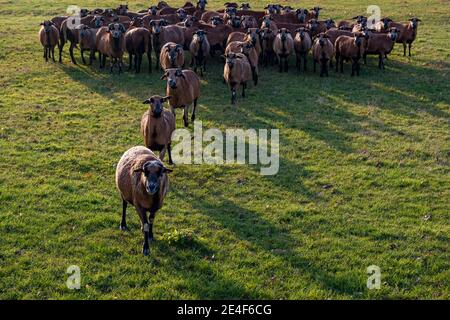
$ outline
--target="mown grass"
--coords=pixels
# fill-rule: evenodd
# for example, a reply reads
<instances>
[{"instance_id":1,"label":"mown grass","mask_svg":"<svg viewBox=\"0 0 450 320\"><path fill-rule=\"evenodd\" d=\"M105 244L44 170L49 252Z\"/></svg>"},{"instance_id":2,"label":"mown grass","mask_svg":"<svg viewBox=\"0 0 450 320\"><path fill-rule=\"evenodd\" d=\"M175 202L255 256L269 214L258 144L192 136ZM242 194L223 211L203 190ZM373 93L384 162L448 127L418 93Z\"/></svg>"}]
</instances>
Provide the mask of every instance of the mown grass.
<instances>
[{"instance_id":1,"label":"mown grass","mask_svg":"<svg viewBox=\"0 0 450 320\"><path fill-rule=\"evenodd\" d=\"M330 78L322 79L312 73L279 75L274 68L262 69L260 85L249 90L247 99L240 100L237 108L229 108L229 92L221 83L222 64L217 58L210 62L208 72L203 81L198 117L206 128L280 128L280 174L270 177L260 176L258 166L176 165L171 176L171 192L156 219L155 237L150 257L143 257L140 252L142 239L137 215L129 209L130 233L119 232L121 204L114 183L115 164L126 149L143 143L139 133L140 118L145 108L140 102L149 95L163 93L165 84L159 80L160 73L111 75L89 67L71 65L66 51L63 65L44 62L37 34L39 21L64 12L70 1L0 1L0 204L0 299L153 299L178 298L363 299L368 298L449 299L449 195L449 119L450 97L448 32L450 8L445 1L378 1L382 14L399 21L416 14L423 20L411 59L402 57L402 48L397 45L383 74L376 67L376 59L370 59L360 78L350 78L348 64L345 76L331 72ZM359 1L327 1L319 1L324 8L322 17L349 18L366 10ZM81 267L82 285L81 290L68 290L65 284L67 267L74 264ZM381 290L367 290L366 267L378 264L382 273ZM82 7L113 6L117 1L83 1ZM283 1L294 6L313 6L315 1ZM128 1L131 9L147 7L146 1ZM210 1L210 7L219 7L223 1ZM251 1L257 9L263 7L263 2ZM176 125L183 126L179 116Z\"/></svg>"}]
</instances>

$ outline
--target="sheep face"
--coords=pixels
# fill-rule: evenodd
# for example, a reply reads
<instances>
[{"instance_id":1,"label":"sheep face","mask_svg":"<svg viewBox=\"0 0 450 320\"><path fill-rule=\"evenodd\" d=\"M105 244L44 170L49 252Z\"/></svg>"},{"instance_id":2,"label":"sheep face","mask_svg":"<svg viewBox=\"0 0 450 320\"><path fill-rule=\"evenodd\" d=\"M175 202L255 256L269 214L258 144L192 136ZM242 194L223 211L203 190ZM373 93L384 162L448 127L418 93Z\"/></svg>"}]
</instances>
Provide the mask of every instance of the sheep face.
<instances>
[{"instance_id":1,"label":"sheep face","mask_svg":"<svg viewBox=\"0 0 450 320\"><path fill-rule=\"evenodd\" d=\"M240 7L241 10L250 10L251 8L249 3L242 3Z\"/></svg>"},{"instance_id":2,"label":"sheep face","mask_svg":"<svg viewBox=\"0 0 450 320\"><path fill-rule=\"evenodd\" d=\"M156 6L151 6L150 8L149 6L148 13L151 15L157 15L158 9L158 7Z\"/></svg>"},{"instance_id":3,"label":"sheep face","mask_svg":"<svg viewBox=\"0 0 450 320\"><path fill-rule=\"evenodd\" d=\"M131 23L130 22L130 27L143 27L143 19L139 17L134 17Z\"/></svg>"},{"instance_id":4,"label":"sheep face","mask_svg":"<svg viewBox=\"0 0 450 320\"><path fill-rule=\"evenodd\" d=\"M80 16L81 18L85 17L89 14L89 10L87 9L83 9L85 8L81 9L80 10Z\"/></svg>"},{"instance_id":5,"label":"sheep face","mask_svg":"<svg viewBox=\"0 0 450 320\"><path fill-rule=\"evenodd\" d=\"M289 13L293 12L293 10L294 8L290 6L286 6L282 7L283 14L284 13Z\"/></svg>"},{"instance_id":6,"label":"sheep face","mask_svg":"<svg viewBox=\"0 0 450 320\"><path fill-rule=\"evenodd\" d=\"M232 18L236 16L237 14L237 9L234 7L227 7L225 10L225 16L229 18Z\"/></svg>"},{"instance_id":7,"label":"sheep face","mask_svg":"<svg viewBox=\"0 0 450 320\"><path fill-rule=\"evenodd\" d=\"M420 19L415 17L410 19L409 20L411 25L414 30L417 29L418 25L418 23L422 20Z\"/></svg>"},{"instance_id":8,"label":"sheep face","mask_svg":"<svg viewBox=\"0 0 450 320\"><path fill-rule=\"evenodd\" d=\"M249 35L252 43L254 46L256 45L258 40L260 36L260 30L257 28L249 28L247 31L247 35Z\"/></svg>"},{"instance_id":9,"label":"sheep face","mask_svg":"<svg viewBox=\"0 0 450 320\"><path fill-rule=\"evenodd\" d=\"M306 21L307 13L308 15L308 10L306 9L297 9L296 11L296 15L300 23L304 23Z\"/></svg>"},{"instance_id":10,"label":"sheep face","mask_svg":"<svg viewBox=\"0 0 450 320\"><path fill-rule=\"evenodd\" d=\"M386 31L389 27L389 23L392 22L392 19L388 18L384 18L380 20L383 22L383 27Z\"/></svg>"},{"instance_id":11,"label":"sheep face","mask_svg":"<svg viewBox=\"0 0 450 320\"><path fill-rule=\"evenodd\" d=\"M267 15L263 17L262 26L262 28L266 28L270 27L271 23L273 19L273 17L269 15Z\"/></svg>"},{"instance_id":12,"label":"sheep face","mask_svg":"<svg viewBox=\"0 0 450 320\"><path fill-rule=\"evenodd\" d=\"M186 18L187 14L185 10L183 8L179 8L176 12L177 15L180 20L182 21Z\"/></svg>"},{"instance_id":13,"label":"sheep face","mask_svg":"<svg viewBox=\"0 0 450 320\"><path fill-rule=\"evenodd\" d=\"M39 24L44 27L44 31L47 33L49 33L52 28L52 26L55 24L51 21L47 20L45 21Z\"/></svg>"},{"instance_id":14,"label":"sheep face","mask_svg":"<svg viewBox=\"0 0 450 320\"><path fill-rule=\"evenodd\" d=\"M228 20L228 24L232 26L234 28L240 28L241 24L241 20L240 17L236 16L232 16L230 20Z\"/></svg>"},{"instance_id":15,"label":"sheep face","mask_svg":"<svg viewBox=\"0 0 450 320\"><path fill-rule=\"evenodd\" d=\"M291 34L290 31L285 28L281 28L280 30L279 28L278 34L281 40L284 41L287 39L288 34Z\"/></svg>"},{"instance_id":16,"label":"sheep face","mask_svg":"<svg viewBox=\"0 0 450 320\"><path fill-rule=\"evenodd\" d=\"M242 42L238 44L238 47L242 48L241 49L241 53L247 56L248 56L249 53L254 47L253 43L250 41L245 41L247 42Z\"/></svg>"},{"instance_id":17,"label":"sheep face","mask_svg":"<svg viewBox=\"0 0 450 320\"><path fill-rule=\"evenodd\" d=\"M169 59L171 66L175 66L176 60L183 49L183 48L181 45L177 44L178 45L170 46L168 48L168 53Z\"/></svg>"},{"instance_id":18,"label":"sheep face","mask_svg":"<svg viewBox=\"0 0 450 320\"><path fill-rule=\"evenodd\" d=\"M318 37L319 44L322 48L323 47L327 41L328 37L329 38L327 34L323 33L322 33L318 35L319 39Z\"/></svg>"},{"instance_id":19,"label":"sheep face","mask_svg":"<svg viewBox=\"0 0 450 320\"><path fill-rule=\"evenodd\" d=\"M305 34L308 33L309 33L309 29L305 28L298 28L300 29L296 29L295 31L299 36L302 41L305 37Z\"/></svg>"},{"instance_id":20,"label":"sheep face","mask_svg":"<svg viewBox=\"0 0 450 320\"><path fill-rule=\"evenodd\" d=\"M263 28L262 30L261 28L260 35L262 40L269 40L269 38L270 38L272 34L272 30L268 28Z\"/></svg>"},{"instance_id":21,"label":"sheep face","mask_svg":"<svg viewBox=\"0 0 450 320\"><path fill-rule=\"evenodd\" d=\"M244 29L250 28L254 25L255 19L253 16L242 16L241 19L241 24Z\"/></svg>"},{"instance_id":22,"label":"sheep face","mask_svg":"<svg viewBox=\"0 0 450 320\"><path fill-rule=\"evenodd\" d=\"M225 59L225 62L229 67L231 70L234 66L235 62L237 58L235 53L229 53L222 57L226 58Z\"/></svg>"},{"instance_id":23,"label":"sheep face","mask_svg":"<svg viewBox=\"0 0 450 320\"><path fill-rule=\"evenodd\" d=\"M122 24L116 23L110 23L108 27L110 33L114 39L119 39L121 38L123 33L125 33L125 28Z\"/></svg>"},{"instance_id":24,"label":"sheep face","mask_svg":"<svg viewBox=\"0 0 450 320\"><path fill-rule=\"evenodd\" d=\"M177 83L181 77L182 78L185 79L185 77L182 71L182 69L178 68L170 68L172 69L167 69L164 74L161 78L163 80L167 80L167 82L168 86L172 89L177 89Z\"/></svg>"},{"instance_id":25,"label":"sheep face","mask_svg":"<svg viewBox=\"0 0 450 320\"><path fill-rule=\"evenodd\" d=\"M391 28L389 34L392 41L395 42L398 36L398 32L397 28Z\"/></svg>"},{"instance_id":26,"label":"sheep face","mask_svg":"<svg viewBox=\"0 0 450 320\"><path fill-rule=\"evenodd\" d=\"M211 21L212 25L216 26L224 23L224 21L221 17L217 16L215 16L211 18Z\"/></svg>"},{"instance_id":27,"label":"sheep face","mask_svg":"<svg viewBox=\"0 0 450 320\"><path fill-rule=\"evenodd\" d=\"M316 6L315 7L311 9L312 14L314 15L315 19L318 19L319 18L320 10L323 8Z\"/></svg>"},{"instance_id":28,"label":"sheep face","mask_svg":"<svg viewBox=\"0 0 450 320\"><path fill-rule=\"evenodd\" d=\"M118 14L121 15L126 15L128 12L128 5L119 5L119 7L117 9Z\"/></svg>"},{"instance_id":29,"label":"sheep face","mask_svg":"<svg viewBox=\"0 0 450 320\"><path fill-rule=\"evenodd\" d=\"M277 12L277 10L276 5L272 4L268 4L264 9L266 9L266 12L270 14L278 13Z\"/></svg>"},{"instance_id":30,"label":"sheep face","mask_svg":"<svg viewBox=\"0 0 450 320\"><path fill-rule=\"evenodd\" d=\"M163 176L167 173L172 172L172 170L165 168L161 162L157 160L153 160L145 162L141 169L139 168L133 171L136 173L141 173L141 182L145 187L145 191L150 195L156 194L159 190L161 184L161 180Z\"/></svg>"},{"instance_id":31,"label":"sheep face","mask_svg":"<svg viewBox=\"0 0 450 320\"><path fill-rule=\"evenodd\" d=\"M197 0L197 5L199 9L203 11L204 10L205 10L207 2L207 0L199 0L198 2Z\"/></svg>"},{"instance_id":32,"label":"sheep face","mask_svg":"<svg viewBox=\"0 0 450 320\"><path fill-rule=\"evenodd\" d=\"M194 38L197 39L198 42L202 43L205 39L207 32L203 30L198 30L194 32L193 35Z\"/></svg>"},{"instance_id":33,"label":"sheep face","mask_svg":"<svg viewBox=\"0 0 450 320\"><path fill-rule=\"evenodd\" d=\"M150 28L152 33L157 35L161 33L162 27L167 26L168 24L168 22L166 20L162 19L160 20L151 20L149 23Z\"/></svg>"},{"instance_id":34,"label":"sheep face","mask_svg":"<svg viewBox=\"0 0 450 320\"><path fill-rule=\"evenodd\" d=\"M189 15L187 15L183 22L185 27L187 27L188 28L193 26L193 25L197 20L197 18L193 16Z\"/></svg>"},{"instance_id":35,"label":"sheep face","mask_svg":"<svg viewBox=\"0 0 450 320\"><path fill-rule=\"evenodd\" d=\"M171 98L170 96L163 97L155 95L151 97L143 102L145 104L149 104L150 106L149 111L152 117L157 118L161 117L161 115L163 111L163 104Z\"/></svg>"},{"instance_id":36,"label":"sheep face","mask_svg":"<svg viewBox=\"0 0 450 320\"><path fill-rule=\"evenodd\" d=\"M326 20L325 23L327 29L332 29L330 28L336 27L335 23L333 19L330 18Z\"/></svg>"},{"instance_id":37,"label":"sheep face","mask_svg":"<svg viewBox=\"0 0 450 320\"><path fill-rule=\"evenodd\" d=\"M94 16L94 22L95 28L99 28L103 26L105 22L105 20L103 16Z\"/></svg>"}]
</instances>

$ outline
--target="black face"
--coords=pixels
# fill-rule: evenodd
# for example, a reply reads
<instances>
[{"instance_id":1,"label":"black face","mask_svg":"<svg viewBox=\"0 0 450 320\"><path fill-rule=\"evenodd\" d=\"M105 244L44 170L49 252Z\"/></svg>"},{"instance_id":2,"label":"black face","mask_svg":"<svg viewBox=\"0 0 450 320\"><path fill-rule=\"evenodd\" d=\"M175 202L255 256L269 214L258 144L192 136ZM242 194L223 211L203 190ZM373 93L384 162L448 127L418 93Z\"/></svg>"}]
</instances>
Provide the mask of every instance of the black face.
<instances>
[{"instance_id":1,"label":"black face","mask_svg":"<svg viewBox=\"0 0 450 320\"><path fill-rule=\"evenodd\" d=\"M151 6L149 9L149 13L152 15L157 15L158 9L156 6Z\"/></svg>"},{"instance_id":2,"label":"black face","mask_svg":"<svg viewBox=\"0 0 450 320\"><path fill-rule=\"evenodd\" d=\"M235 64L236 56L235 54L228 54L224 57L226 58L226 63L229 67L230 69L233 68L234 64Z\"/></svg>"},{"instance_id":3,"label":"black face","mask_svg":"<svg viewBox=\"0 0 450 320\"><path fill-rule=\"evenodd\" d=\"M80 12L80 16L83 17L87 16L89 14L89 10L87 9L81 9Z\"/></svg>"},{"instance_id":4,"label":"black face","mask_svg":"<svg viewBox=\"0 0 450 320\"><path fill-rule=\"evenodd\" d=\"M309 22L309 26L310 30L314 32L318 27L319 25L318 21L315 19L311 19Z\"/></svg>"},{"instance_id":5,"label":"black face","mask_svg":"<svg viewBox=\"0 0 450 320\"><path fill-rule=\"evenodd\" d=\"M230 19L232 20L229 20L233 28L240 28L241 24L241 20L240 17L235 16Z\"/></svg>"},{"instance_id":6,"label":"black face","mask_svg":"<svg viewBox=\"0 0 450 320\"><path fill-rule=\"evenodd\" d=\"M49 21L47 20L40 24L40 25L44 27L44 31L47 33L51 31L52 27L55 24L51 21Z\"/></svg>"},{"instance_id":7,"label":"black face","mask_svg":"<svg viewBox=\"0 0 450 320\"><path fill-rule=\"evenodd\" d=\"M216 26L220 24L223 24L223 19L218 16L215 16L211 18L212 24Z\"/></svg>"},{"instance_id":8,"label":"black face","mask_svg":"<svg viewBox=\"0 0 450 320\"><path fill-rule=\"evenodd\" d=\"M199 0L197 3L198 6L202 11L205 10L207 2L206 0Z\"/></svg>"},{"instance_id":9,"label":"black face","mask_svg":"<svg viewBox=\"0 0 450 320\"><path fill-rule=\"evenodd\" d=\"M243 10L250 10L251 8L249 3L242 3L240 7L242 11Z\"/></svg>"},{"instance_id":10,"label":"black face","mask_svg":"<svg viewBox=\"0 0 450 320\"><path fill-rule=\"evenodd\" d=\"M136 171L142 173L144 177L144 180L146 192L150 195L156 194L159 190L161 183L161 179L165 173L172 171L165 168L161 162L157 160L151 160L144 164L142 169Z\"/></svg>"},{"instance_id":11,"label":"black face","mask_svg":"<svg viewBox=\"0 0 450 320\"><path fill-rule=\"evenodd\" d=\"M161 80L167 79L167 85L172 89L177 89L177 83L178 79L182 78L184 79L185 77L182 71L182 69L178 68L177 69L173 68L169 69L167 69L164 74L161 78Z\"/></svg>"},{"instance_id":12,"label":"black face","mask_svg":"<svg viewBox=\"0 0 450 320\"><path fill-rule=\"evenodd\" d=\"M100 16L95 16L94 19L94 24L96 28L99 28L103 26L105 21L104 17Z\"/></svg>"},{"instance_id":13,"label":"black face","mask_svg":"<svg viewBox=\"0 0 450 320\"><path fill-rule=\"evenodd\" d=\"M199 30L195 32L194 35L196 35L199 41L199 42L203 42L206 36L206 31L202 30Z\"/></svg>"},{"instance_id":14,"label":"black face","mask_svg":"<svg viewBox=\"0 0 450 320\"><path fill-rule=\"evenodd\" d=\"M396 28L391 28L390 31L390 37L392 41L396 41L398 34L398 32Z\"/></svg>"},{"instance_id":15,"label":"black face","mask_svg":"<svg viewBox=\"0 0 450 320\"><path fill-rule=\"evenodd\" d=\"M418 24L421 20L417 18L414 18L410 19L413 29L417 29L418 25Z\"/></svg>"},{"instance_id":16,"label":"black face","mask_svg":"<svg viewBox=\"0 0 450 320\"><path fill-rule=\"evenodd\" d=\"M185 10L181 8L179 9L178 9L176 13L177 13L177 15L180 20L184 20L186 18L186 14L187 15Z\"/></svg>"},{"instance_id":17,"label":"black face","mask_svg":"<svg viewBox=\"0 0 450 320\"><path fill-rule=\"evenodd\" d=\"M169 47L169 59L173 68L175 65L175 61L180 53L182 49L183 48L179 45L177 45Z\"/></svg>"},{"instance_id":18,"label":"black face","mask_svg":"<svg viewBox=\"0 0 450 320\"><path fill-rule=\"evenodd\" d=\"M155 118L160 118L163 111L163 106L164 102L165 102L171 98L170 96L163 97L159 96L152 96L152 97L148 99L143 102L145 104L150 104L150 109L149 111L151 116Z\"/></svg>"},{"instance_id":19,"label":"black face","mask_svg":"<svg viewBox=\"0 0 450 320\"><path fill-rule=\"evenodd\" d=\"M331 19L327 19L325 22L327 30L328 29L329 29L335 26L335 22Z\"/></svg>"},{"instance_id":20,"label":"black face","mask_svg":"<svg viewBox=\"0 0 450 320\"><path fill-rule=\"evenodd\" d=\"M120 38L125 31L126 31L124 26L122 24L116 23L112 23L108 25L109 31L114 39L120 39Z\"/></svg>"}]
</instances>

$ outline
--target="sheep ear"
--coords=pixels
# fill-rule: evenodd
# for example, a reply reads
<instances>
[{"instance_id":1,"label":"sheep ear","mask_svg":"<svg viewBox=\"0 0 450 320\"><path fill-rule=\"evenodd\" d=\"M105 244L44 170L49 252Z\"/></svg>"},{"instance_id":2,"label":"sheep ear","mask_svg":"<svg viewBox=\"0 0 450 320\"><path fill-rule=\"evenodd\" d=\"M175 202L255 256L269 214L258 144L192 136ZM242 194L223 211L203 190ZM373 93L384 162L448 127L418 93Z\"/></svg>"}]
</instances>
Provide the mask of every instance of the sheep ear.
<instances>
[{"instance_id":1,"label":"sheep ear","mask_svg":"<svg viewBox=\"0 0 450 320\"><path fill-rule=\"evenodd\" d=\"M169 169L165 167L163 167L163 171L161 172L166 173L170 173L174 171L171 169Z\"/></svg>"},{"instance_id":2,"label":"sheep ear","mask_svg":"<svg viewBox=\"0 0 450 320\"><path fill-rule=\"evenodd\" d=\"M160 79L163 80L167 79L168 74L166 71L161 77Z\"/></svg>"},{"instance_id":3,"label":"sheep ear","mask_svg":"<svg viewBox=\"0 0 450 320\"><path fill-rule=\"evenodd\" d=\"M150 104L150 99L146 99L143 103L144 104Z\"/></svg>"},{"instance_id":4,"label":"sheep ear","mask_svg":"<svg viewBox=\"0 0 450 320\"><path fill-rule=\"evenodd\" d=\"M166 96L162 98L162 102L165 102L171 99L171 96Z\"/></svg>"},{"instance_id":5,"label":"sheep ear","mask_svg":"<svg viewBox=\"0 0 450 320\"><path fill-rule=\"evenodd\" d=\"M143 168L136 168L138 169L134 169L133 172L136 173L140 173L144 172Z\"/></svg>"}]
</instances>

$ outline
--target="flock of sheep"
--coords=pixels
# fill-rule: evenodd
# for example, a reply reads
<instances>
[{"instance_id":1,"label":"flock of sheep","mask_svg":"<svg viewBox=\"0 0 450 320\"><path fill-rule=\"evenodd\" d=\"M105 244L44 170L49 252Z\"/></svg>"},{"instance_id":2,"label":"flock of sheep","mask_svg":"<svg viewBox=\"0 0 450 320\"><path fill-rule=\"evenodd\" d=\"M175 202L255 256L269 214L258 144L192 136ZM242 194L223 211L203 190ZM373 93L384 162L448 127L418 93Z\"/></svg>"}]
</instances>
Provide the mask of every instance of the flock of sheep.
<instances>
[{"instance_id":1,"label":"flock of sheep","mask_svg":"<svg viewBox=\"0 0 450 320\"><path fill-rule=\"evenodd\" d=\"M343 72L343 61L352 61L352 75L359 75L361 57L366 64L366 55L377 55L379 59L379 68L384 70L384 62L396 43L403 43L405 56L407 47L411 56L411 45L416 38L420 19L412 18L406 23L399 23L385 17L368 29L368 18L360 15L353 18L354 21L341 21L337 24L331 19L319 20L320 8L300 9L274 4L267 5L264 11L253 11L248 3L240 4L226 2L222 10L212 11L206 10L207 0L198 0L197 5L187 2L183 7L175 8L162 1L146 10L135 12L128 11L128 5L121 5L115 9L81 9L79 17L57 16L40 24L39 38L44 48L44 59L55 59L55 46L59 47L59 63L65 43L70 42L69 52L72 63L76 64L74 48L79 47L83 63L87 64L84 53L89 51L89 65L97 58L101 69L106 68L106 59L109 58L111 74L116 66L122 73L124 52L128 53L129 60L128 69L140 73L143 56L147 55L149 72L152 72L152 51L156 57L155 67L163 70L162 80L167 80L166 96L153 95L143 103L151 105L141 118L141 132L146 146L130 148L120 159L116 172L116 183L123 201L121 229L126 230L126 209L128 204L133 204L140 218L144 235L143 254L149 254L149 241L153 239L153 222L155 214L161 207L168 188L168 173L172 171L162 164L166 151L172 165L171 136L175 128L175 108L184 108L184 125L188 127L188 109L193 104L191 121L195 121L195 112L200 92L200 79L197 72L203 77L207 59L220 51L225 62L223 78L231 90L231 103L235 104L237 100L237 90L241 85L243 98L248 82L258 83L259 67L278 64L280 72L287 72L289 57L295 54L297 71L306 70L308 55L312 53L314 73L318 63L320 67L320 76L328 76L328 67L333 67L333 58L335 58L336 70ZM185 69L185 49L190 52L192 70ZM166 110L163 106L168 100L171 111ZM151 150L160 152L158 158ZM147 220L147 210L150 214Z\"/></svg>"}]
</instances>

